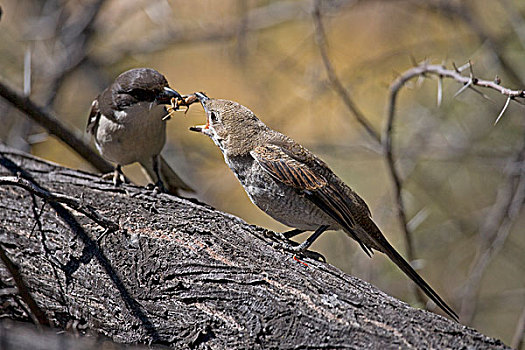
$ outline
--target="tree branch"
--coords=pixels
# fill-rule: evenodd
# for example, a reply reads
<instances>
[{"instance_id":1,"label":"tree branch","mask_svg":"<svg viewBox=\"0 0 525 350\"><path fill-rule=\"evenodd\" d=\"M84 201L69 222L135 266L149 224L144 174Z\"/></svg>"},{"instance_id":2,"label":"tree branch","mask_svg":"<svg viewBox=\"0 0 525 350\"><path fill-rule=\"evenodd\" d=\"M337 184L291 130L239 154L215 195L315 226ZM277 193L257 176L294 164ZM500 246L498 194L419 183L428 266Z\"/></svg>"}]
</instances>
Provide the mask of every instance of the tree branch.
<instances>
[{"instance_id":1,"label":"tree branch","mask_svg":"<svg viewBox=\"0 0 525 350\"><path fill-rule=\"evenodd\" d=\"M53 56L46 62L54 62L53 71L45 84L46 90L44 106L50 107L54 101L57 93L66 77L88 59L88 47L92 40L95 34L94 23L101 9L106 0L96 0L78 11L77 18L73 21L71 17L65 18L63 22L56 26L55 43L52 47L64 47L58 53L54 51Z\"/></svg>"},{"instance_id":2,"label":"tree branch","mask_svg":"<svg viewBox=\"0 0 525 350\"><path fill-rule=\"evenodd\" d=\"M490 211L486 216L486 220L479 233L480 241L476 256L469 272L468 277L463 287L463 291L460 315L462 321L467 324L471 324L474 318L481 281L487 268L492 260L501 250L509 234L525 203L525 140L524 138L520 151L508 162L507 169L507 174L506 178L498 191L496 200Z\"/></svg>"},{"instance_id":3,"label":"tree branch","mask_svg":"<svg viewBox=\"0 0 525 350\"><path fill-rule=\"evenodd\" d=\"M9 272L13 278L15 282L18 293L22 299L27 305L31 312L31 316L33 316L40 325L48 326L50 325L49 321L44 313L30 293L29 289L23 279L18 266L9 258L2 244L0 244L0 258Z\"/></svg>"},{"instance_id":4,"label":"tree branch","mask_svg":"<svg viewBox=\"0 0 525 350\"><path fill-rule=\"evenodd\" d=\"M525 84L524 80L509 61L503 54L504 50L502 50L498 43L486 29L480 23L479 18L474 15L468 5L468 3L462 2L454 2L446 0L418 1L410 0L414 5L429 9L437 10L447 14L447 18L454 17L463 20L470 28L478 38L481 43L486 43L487 45L499 62L502 68L514 84Z\"/></svg>"},{"instance_id":5,"label":"tree branch","mask_svg":"<svg viewBox=\"0 0 525 350\"><path fill-rule=\"evenodd\" d=\"M366 348L372 345L377 348L462 348L466 346L499 349L508 348L499 341L482 335L471 329L427 311L414 309L328 264L304 257L307 266L294 260L293 253L274 248L279 242L277 234L248 224L233 216L185 199L165 194L154 194L139 187L124 184L125 192L114 192L112 183L89 174L70 170L0 146L0 174L3 178L17 175L49 193L78 197L114 222L121 222L121 228L100 242L92 238L101 229L84 216L75 215L59 203L50 202L37 217L32 209L34 204L26 189L6 183L0 186L0 242L17 263L30 291L54 327L64 329L77 325L76 331L82 334L103 334L120 343L143 343L181 348ZM0 316L9 317L10 309L0 302ZM37 235L33 235L33 215L39 222ZM7 272L0 267L0 280L5 281ZM0 301L13 296L0 294Z\"/></svg>"},{"instance_id":6,"label":"tree branch","mask_svg":"<svg viewBox=\"0 0 525 350\"><path fill-rule=\"evenodd\" d=\"M314 4L314 8L312 13L315 27L315 37L317 45L319 49L328 78L333 88L338 94L348 109L354 116L359 124L363 127L369 136L377 143L381 144L380 134L375 130L367 119L354 102L346 88L342 84L333 67L327 51L326 37L321 15L321 0L315 0Z\"/></svg>"},{"instance_id":7,"label":"tree branch","mask_svg":"<svg viewBox=\"0 0 525 350\"><path fill-rule=\"evenodd\" d=\"M58 119L53 115L37 105L30 99L17 92L0 81L0 95L11 104L47 130L49 134L55 135L58 139L67 144L70 148L81 156L95 168L102 173L107 173L112 171L114 167L99 155L88 145L83 142L80 134L70 130Z\"/></svg>"},{"instance_id":8,"label":"tree branch","mask_svg":"<svg viewBox=\"0 0 525 350\"><path fill-rule=\"evenodd\" d=\"M514 335L511 343L511 347L517 350L519 350L523 349L523 344L525 336L525 305L524 307L518 321Z\"/></svg>"},{"instance_id":9,"label":"tree branch","mask_svg":"<svg viewBox=\"0 0 525 350\"><path fill-rule=\"evenodd\" d=\"M0 176L0 185L6 185L17 186L23 188L29 192L38 196L48 201L65 204L79 212L85 215L104 228L110 231L115 231L119 229L119 225L107 219L101 215L92 207L73 197L58 193L52 193L25 179L18 176Z\"/></svg>"},{"instance_id":10,"label":"tree branch","mask_svg":"<svg viewBox=\"0 0 525 350\"><path fill-rule=\"evenodd\" d=\"M494 90L507 97L507 101L512 100L520 100L525 98L525 94L523 90L512 90L499 85L499 81L491 81L479 79L474 76L472 70L469 76L462 76L460 69L449 70L442 66L423 63L406 71L402 74L391 84L390 89L387 117L383 140L384 153L387 161L389 171L394 184L398 215L407 245L407 255L410 260L415 258L415 254L413 250L412 236L408 224L402 193L402 182L401 177L395 165L395 160L393 155L392 138L396 104L398 93L407 82L415 77L431 75L437 76L439 80L445 78L449 78L463 84L465 89L477 86ZM468 316L462 311L461 319L468 323L470 322L473 314ZM499 119L506 108L504 108L496 120L500 120ZM467 66L471 68L470 62Z\"/></svg>"}]
</instances>

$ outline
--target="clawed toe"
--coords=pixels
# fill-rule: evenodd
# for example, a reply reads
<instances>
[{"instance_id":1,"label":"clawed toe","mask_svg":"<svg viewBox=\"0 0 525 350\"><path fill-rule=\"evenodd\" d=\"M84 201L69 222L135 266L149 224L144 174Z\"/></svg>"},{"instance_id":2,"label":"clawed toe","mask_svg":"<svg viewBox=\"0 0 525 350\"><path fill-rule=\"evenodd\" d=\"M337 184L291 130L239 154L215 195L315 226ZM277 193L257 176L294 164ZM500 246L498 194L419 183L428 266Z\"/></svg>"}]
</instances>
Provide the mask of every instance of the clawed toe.
<instances>
[{"instance_id":1,"label":"clawed toe","mask_svg":"<svg viewBox=\"0 0 525 350\"><path fill-rule=\"evenodd\" d=\"M314 260L321 261L325 263L327 262L326 258L321 254L317 252L307 250L302 252L299 254L310 258Z\"/></svg>"},{"instance_id":2,"label":"clawed toe","mask_svg":"<svg viewBox=\"0 0 525 350\"><path fill-rule=\"evenodd\" d=\"M117 166L113 172L104 174L100 177L103 179L108 180L112 180L113 183L115 187L117 187L123 183L130 183L130 182L122 172L120 166Z\"/></svg>"},{"instance_id":3,"label":"clawed toe","mask_svg":"<svg viewBox=\"0 0 525 350\"><path fill-rule=\"evenodd\" d=\"M120 173L115 173L114 177L113 178L113 182L115 186L119 186L124 183L129 183L129 181L125 176L124 174Z\"/></svg>"},{"instance_id":4,"label":"clawed toe","mask_svg":"<svg viewBox=\"0 0 525 350\"><path fill-rule=\"evenodd\" d=\"M307 250L307 248L304 244L294 245L287 243L283 243L282 245L284 249L295 253L299 256L309 257L310 258L314 260L323 261L321 262L326 262L326 258L321 254L313 251Z\"/></svg>"},{"instance_id":5,"label":"clawed toe","mask_svg":"<svg viewBox=\"0 0 525 350\"><path fill-rule=\"evenodd\" d=\"M167 193L166 189L163 184L162 182L158 182L155 184L150 183L144 187L147 189L153 192L153 194L163 193Z\"/></svg>"}]
</instances>

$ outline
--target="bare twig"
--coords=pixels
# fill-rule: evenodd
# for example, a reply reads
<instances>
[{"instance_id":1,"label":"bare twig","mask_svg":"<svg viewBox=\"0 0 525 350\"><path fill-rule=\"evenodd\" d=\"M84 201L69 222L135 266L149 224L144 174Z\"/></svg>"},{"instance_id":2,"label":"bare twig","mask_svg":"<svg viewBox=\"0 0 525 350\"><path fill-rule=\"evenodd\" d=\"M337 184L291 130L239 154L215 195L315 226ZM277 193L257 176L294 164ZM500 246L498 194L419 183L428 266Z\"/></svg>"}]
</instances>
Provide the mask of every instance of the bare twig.
<instances>
[{"instance_id":1,"label":"bare twig","mask_svg":"<svg viewBox=\"0 0 525 350\"><path fill-rule=\"evenodd\" d=\"M0 185L10 185L20 187L25 189L31 193L40 197L47 201L61 203L65 204L89 218L104 228L111 231L115 231L119 229L119 225L103 217L94 209L91 206L84 204L79 200L73 197L57 193L50 192L23 178L14 176L0 176Z\"/></svg>"},{"instance_id":2,"label":"bare twig","mask_svg":"<svg viewBox=\"0 0 525 350\"><path fill-rule=\"evenodd\" d=\"M85 6L82 10L77 12L77 18L71 20L71 15L63 19L63 23L58 24L55 42L60 43L60 45L52 45L64 48L58 52L54 54L50 61L55 62L54 69L51 75L51 79L45 84L46 88L46 96L44 106L50 106L54 101L58 90L67 76L82 64L88 57L88 47L94 37L95 31L94 24L100 10L105 2L105 0L97 0Z\"/></svg>"},{"instance_id":3,"label":"bare twig","mask_svg":"<svg viewBox=\"0 0 525 350\"><path fill-rule=\"evenodd\" d=\"M50 134L54 135L63 142L69 146L98 170L103 173L107 173L113 171L113 166L105 160L86 144L82 140L81 136L76 132L70 130L53 115L34 103L32 100L15 91L0 81L0 95L18 109L45 128Z\"/></svg>"},{"instance_id":4,"label":"bare twig","mask_svg":"<svg viewBox=\"0 0 525 350\"><path fill-rule=\"evenodd\" d=\"M243 17L226 20L220 25L213 23L208 23L198 30L179 25L177 21L172 21L156 31L144 36L144 40L137 41L137 38L133 38L133 46L128 42L120 43L113 46L111 52L103 57L99 57L107 63L121 60L123 56L156 52L172 46L189 43L193 44L205 42L217 42L230 40L237 36L241 27L246 35L252 32L263 31L283 24L287 22L303 18L308 12L308 2L296 1L279 1L275 2L270 2L266 5L261 6L250 9ZM106 30L113 31L114 29L113 25L109 24ZM102 31L101 35L106 34Z\"/></svg>"},{"instance_id":5,"label":"bare twig","mask_svg":"<svg viewBox=\"0 0 525 350\"><path fill-rule=\"evenodd\" d=\"M525 49L525 22L524 18L520 14L520 12L516 5L510 0L500 0L500 3L505 11L512 28L518 39L523 49Z\"/></svg>"},{"instance_id":6,"label":"bare twig","mask_svg":"<svg viewBox=\"0 0 525 350\"><path fill-rule=\"evenodd\" d=\"M524 80L516 70L512 64L503 54L504 50L501 49L498 43L491 34L488 33L482 23L476 15L474 15L468 5L468 2L456 1L447 1L439 0L427 1L411 0L411 3L417 6L433 10L437 10L446 13L447 17L453 16L459 18L465 22L475 34L481 43L485 43L500 63L501 67L514 84L525 84Z\"/></svg>"},{"instance_id":7,"label":"bare twig","mask_svg":"<svg viewBox=\"0 0 525 350\"><path fill-rule=\"evenodd\" d=\"M28 287L24 281L22 276L20 273L19 268L8 256L4 249L3 245L0 243L0 258L3 262L9 272L12 276L18 290L18 293L22 299L27 305L31 313L29 316L34 316L34 317L40 325L49 326L50 324L48 319L44 311L40 308L31 294Z\"/></svg>"},{"instance_id":8,"label":"bare twig","mask_svg":"<svg viewBox=\"0 0 525 350\"><path fill-rule=\"evenodd\" d=\"M523 349L523 345L525 336L525 307L524 307L518 321L514 335L512 339L511 346L513 348L519 350Z\"/></svg>"},{"instance_id":9,"label":"bare twig","mask_svg":"<svg viewBox=\"0 0 525 350\"><path fill-rule=\"evenodd\" d=\"M477 298L482 278L486 269L492 260L499 252L502 248L511 230L513 225L519 214L525 204L525 139L518 153L509 162L507 172L507 178L498 191L497 197L495 202L486 218L484 225L481 229L479 235L481 240L478 251L463 288L461 311L460 315L463 322L467 324L471 323L474 317L477 304Z\"/></svg>"},{"instance_id":10,"label":"bare twig","mask_svg":"<svg viewBox=\"0 0 525 350\"><path fill-rule=\"evenodd\" d=\"M392 146L392 133L397 95L401 87L410 79L398 79L391 85L389 99L387 121L383 137L383 150L394 186L395 196L397 207L397 213L403 233L404 232L408 260L412 262L415 258L415 253L412 239L412 235L408 225L407 215L402 196L402 180L396 168L395 163ZM411 77L419 76L418 74Z\"/></svg>"},{"instance_id":11,"label":"bare twig","mask_svg":"<svg viewBox=\"0 0 525 350\"><path fill-rule=\"evenodd\" d=\"M375 130L367 119L354 102L346 88L343 85L336 73L329 58L327 50L326 37L322 19L320 5L321 7L321 0L316 0L315 3L313 13L313 17L315 28L315 37L325 68L328 78L334 89L338 93L345 105L354 116L358 122L366 131L372 139L378 143L381 143L381 135Z\"/></svg>"}]
</instances>

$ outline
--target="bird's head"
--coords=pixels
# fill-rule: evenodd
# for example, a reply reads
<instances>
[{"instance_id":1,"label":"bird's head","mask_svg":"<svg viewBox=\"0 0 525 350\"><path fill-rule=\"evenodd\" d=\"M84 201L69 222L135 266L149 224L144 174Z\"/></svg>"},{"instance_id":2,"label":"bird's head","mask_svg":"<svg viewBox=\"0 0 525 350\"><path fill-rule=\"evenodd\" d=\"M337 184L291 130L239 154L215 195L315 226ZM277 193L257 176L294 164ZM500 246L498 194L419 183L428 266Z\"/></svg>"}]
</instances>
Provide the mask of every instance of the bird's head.
<instances>
[{"instance_id":1,"label":"bird's head","mask_svg":"<svg viewBox=\"0 0 525 350\"><path fill-rule=\"evenodd\" d=\"M210 137L222 151L222 152L231 156L245 154L249 152L261 142L265 137L265 131L270 129L258 119L252 111L236 102L227 100L208 98L204 93L198 92L195 94L203 107L207 117L206 124L197 126L190 127L191 131L199 132Z\"/></svg>"},{"instance_id":2,"label":"bird's head","mask_svg":"<svg viewBox=\"0 0 525 350\"><path fill-rule=\"evenodd\" d=\"M182 99L182 96L176 91L170 88L165 77L156 70L149 68L139 68L129 70L119 75L111 87L113 103L119 110L135 103L144 102L159 104L169 104L172 98L178 98Z\"/></svg>"}]
</instances>

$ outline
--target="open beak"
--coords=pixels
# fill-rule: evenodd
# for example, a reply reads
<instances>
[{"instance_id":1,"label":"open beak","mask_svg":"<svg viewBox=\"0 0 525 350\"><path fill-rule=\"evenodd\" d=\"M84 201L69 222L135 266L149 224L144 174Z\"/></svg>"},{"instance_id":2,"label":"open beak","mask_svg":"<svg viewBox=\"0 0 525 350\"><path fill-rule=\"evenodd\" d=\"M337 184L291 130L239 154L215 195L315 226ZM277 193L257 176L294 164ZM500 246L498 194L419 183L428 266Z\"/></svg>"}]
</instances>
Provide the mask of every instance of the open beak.
<instances>
[{"instance_id":1,"label":"open beak","mask_svg":"<svg viewBox=\"0 0 525 350\"><path fill-rule=\"evenodd\" d=\"M206 106L207 101L211 100L203 93L201 92L197 92L193 95L197 96L197 97L203 108L205 112L207 117L207 121L205 125L201 125L193 126L188 129L191 131L204 133L206 132L204 131L209 129L209 123L208 114L209 112Z\"/></svg>"},{"instance_id":2,"label":"open beak","mask_svg":"<svg viewBox=\"0 0 525 350\"><path fill-rule=\"evenodd\" d=\"M174 90L169 87L164 87L164 89L157 95L155 100L157 104L170 104L172 98L178 98L182 99L182 97L178 92Z\"/></svg>"}]
</instances>

